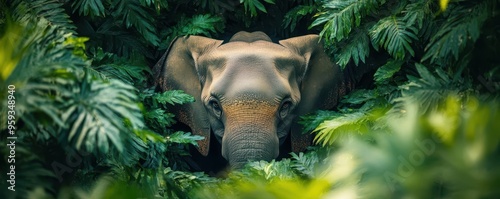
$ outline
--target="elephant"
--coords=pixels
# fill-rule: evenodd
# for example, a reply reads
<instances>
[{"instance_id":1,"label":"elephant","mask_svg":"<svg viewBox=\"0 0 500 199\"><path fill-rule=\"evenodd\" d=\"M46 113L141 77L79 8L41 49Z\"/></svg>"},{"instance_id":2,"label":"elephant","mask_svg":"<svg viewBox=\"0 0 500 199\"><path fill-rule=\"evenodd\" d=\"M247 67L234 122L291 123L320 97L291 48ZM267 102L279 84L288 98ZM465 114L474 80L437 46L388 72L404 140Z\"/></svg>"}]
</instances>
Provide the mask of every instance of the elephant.
<instances>
[{"instance_id":1,"label":"elephant","mask_svg":"<svg viewBox=\"0 0 500 199\"><path fill-rule=\"evenodd\" d=\"M167 51L152 69L156 86L159 91L182 90L194 97L196 102L176 106L171 110L176 116L179 122L186 124L194 134L203 136L204 140L198 141L198 150L204 157L210 153L211 139L216 139L221 148L219 155L228 161L230 168L235 169L241 168L250 160L272 160L278 157L280 150L286 139L290 139L290 150L296 152L303 151L312 143L312 134L302 134L301 126L297 122L300 116L321 109L332 109L341 97L354 88L354 83L359 80L360 75L355 75L349 70L342 71L329 57L325 52L319 36L313 34L286 39L273 42L269 36L262 32L246 32L242 31L235 34L227 41L198 36L186 36L175 38Z\"/></svg>"}]
</instances>

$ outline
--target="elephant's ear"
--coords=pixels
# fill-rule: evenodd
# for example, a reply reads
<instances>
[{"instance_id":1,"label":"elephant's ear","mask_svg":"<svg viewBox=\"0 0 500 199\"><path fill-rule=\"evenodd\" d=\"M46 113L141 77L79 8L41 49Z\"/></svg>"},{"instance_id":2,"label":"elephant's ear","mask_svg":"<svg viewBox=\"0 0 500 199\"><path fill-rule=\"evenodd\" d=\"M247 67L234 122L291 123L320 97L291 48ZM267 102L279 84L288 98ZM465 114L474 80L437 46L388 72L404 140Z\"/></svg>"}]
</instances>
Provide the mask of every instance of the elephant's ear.
<instances>
[{"instance_id":1,"label":"elephant's ear","mask_svg":"<svg viewBox=\"0 0 500 199\"><path fill-rule=\"evenodd\" d=\"M174 108L173 112L177 117L179 121L189 126L194 134L206 137L198 143L199 147L198 149L201 154L208 155L210 139L210 125L208 121L208 116L201 99L202 85L202 78L206 74L199 74L199 71L205 71L197 66L197 60L199 56L210 51L220 45L222 41L199 36L185 37L179 37L174 40L167 51L162 57L158 63L154 66L153 71L157 88L162 91L171 90L182 90L191 95L195 98L195 102L182 105Z\"/></svg>"},{"instance_id":2,"label":"elephant's ear","mask_svg":"<svg viewBox=\"0 0 500 199\"><path fill-rule=\"evenodd\" d=\"M305 63L297 69L299 77L297 78L299 82L301 100L294 112L296 115L301 116L315 111L319 109L330 109L335 106L339 97L345 93L346 86L343 81L344 77L340 70L339 66L333 63L325 52L322 44L319 39L319 35L307 35L279 41L279 43L293 52L303 56ZM297 152L305 150L312 142L312 134L302 134L302 127L295 121L291 129L291 133L292 151Z\"/></svg>"}]
</instances>

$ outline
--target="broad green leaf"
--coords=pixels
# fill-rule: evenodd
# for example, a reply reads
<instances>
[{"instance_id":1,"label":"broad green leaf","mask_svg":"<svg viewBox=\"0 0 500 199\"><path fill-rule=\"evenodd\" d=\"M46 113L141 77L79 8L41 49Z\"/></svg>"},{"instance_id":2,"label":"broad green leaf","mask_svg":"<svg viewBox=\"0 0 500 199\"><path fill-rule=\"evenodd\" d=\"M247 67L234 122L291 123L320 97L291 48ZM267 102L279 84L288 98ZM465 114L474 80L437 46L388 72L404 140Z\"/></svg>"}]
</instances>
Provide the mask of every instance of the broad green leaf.
<instances>
[{"instance_id":1,"label":"broad green leaf","mask_svg":"<svg viewBox=\"0 0 500 199\"><path fill-rule=\"evenodd\" d=\"M327 120L320 124L314 131L316 134L314 141L315 143L319 143L323 146L332 145L336 141L352 134L362 134L367 132L368 128L366 123L368 120L367 114L360 112L355 112L353 113L347 114L337 117L333 119Z\"/></svg>"},{"instance_id":2,"label":"broad green leaf","mask_svg":"<svg viewBox=\"0 0 500 199\"><path fill-rule=\"evenodd\" d=\"M404 63L404 61L400 60L389 60L388 62L379 68L377 70L374 75L374 79L376 83L382 83L388 80L393 77L394 74L399 71L401 67Z\"/></svg>"},{"instance_id":3,"label":"broad green leaf","mask_svg":"<svg viewBox=\"0 0 500 199\"><path fill-rule=\"evenodd\" d=\"M425 53L422 59L423 62L429 60L434 63L458 60L461 52L470 44L475 42L479 37L481 28L488 18L496 12L491 9L496 5L495 1L483 1L470 8L458 7L451 8L446 11L451 13L449 17L446 18L444 22L435 33L425 48Z\"/></svg>"},{"instance_id":4,"label":"broad green leaf","mask_svg":"<svg viewBox=\"0 0 500 199\"><path fill-rule=\"evenodd\" d=\"M240 0L240 3L243 3L245 9L245 13L247 13L249 12L251 17L253 17L257 16L257 10L258 10L264 13L267 13L267 11L265 7L260 1L261 0ZM263 0L267 3L274 4L274 0Z\"/></svg>"},{"instance_id":5,"label":"broad green leaf","mask_svg":"<svg viewBox=\"0 0 500 199\"><path fill-rule=\"evenodd\" d=\"M204 138L204 137L197 135L191 135L191 133L181 132L183 131L178 131L170 135L166 138L167 142L170 142L182 144L191 144L197 146L197 142L195 141L203 140Z\"/></svg>"},{"instance_id":6,"label":"broad green leaf","mask_svg":"<svg viewBox=\"0 0 500 199\"><path fill-rule=\"evenodd\" d=\"M187 103L194 102L194 97L193 97L188 94L184 93L184 91L178 90L169 90L171 91L166 91L162 93L155 94L154 98L158 103L165 104L167 103L172 105L177 104L182 104Z\"/></svg>"},{"instance_id":7,"label":"broad green leaf","mask_svg":"<svg viewBox=\"0 0 500 199\"><path fill-rule=\"evenodd\" d=\"M418 40L417 36L418 30L417 28L411 26L407 26L405 22L402 19L395 16L389 16L381 20L371 28L370 33L372 44L377 51L381 46L391 55L398 60L403 60L408 52L412 57L416 55L413 49L410 44L415 40Z\"/></svg>"},{"instance_id":8,"label":"broad green leaf","mask_svg":"<svg viewBox=\"0 0 500 199\"><path fill-rule=\"evenodd\" d=\"M370 55L370 44L368 35L364 32L360 31L345 40L346 44L341 47L336 57L338 59L337 64L341 66L342 69L345 69L350 61L352 60L357 67L360 63L360 61L364 63L366 58Z\"/></svg>"},{"instance_id":9,"label":"broad green leaf","mask_svg":"<svg viewBox=\"0 0 500 199\"><path fill-rule=\"evenodd\" d=\"M72 3L72 7L79 12L80 15L96 17L97 16L105 16L105 9L102 1L100 0L76 0Z\"/></svg>"},{"instance_id":10,"label":"broad green leaf","mask_svg":"<svg viewBox=\"0 0 500 199\"><path fill-rule=\"evenodd\" d=\"M325 1L323 5L322 5L326 11L317 14L317 19L311 24L310 28L324 24L323 30L320 32L320 36L327 39L327 41L340 41L347 38L352 29L360 26L362 18L374 11L382 4L385 3L382 1L380 2L376 0L349 0L345 1L337 0L332 1Z\"/></svg>"}]
</instances>

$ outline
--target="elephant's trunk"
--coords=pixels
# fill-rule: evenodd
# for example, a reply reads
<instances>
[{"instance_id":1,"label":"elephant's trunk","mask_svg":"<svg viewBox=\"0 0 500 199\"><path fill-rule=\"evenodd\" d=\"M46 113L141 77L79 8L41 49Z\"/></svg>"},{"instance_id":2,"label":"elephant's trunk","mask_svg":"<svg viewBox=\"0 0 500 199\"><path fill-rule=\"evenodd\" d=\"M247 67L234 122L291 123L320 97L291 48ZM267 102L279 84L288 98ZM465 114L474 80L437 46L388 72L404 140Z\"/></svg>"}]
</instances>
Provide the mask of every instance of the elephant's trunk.
<instances>
[{"instance_id":1,"label":"elephant's trunk","mask_svg":"<svg viewBox=\"0 0 500 199\"><path fill-rule=\"evenodd\" d=\"M279 153L279 141L275 131L267 132L270 129L257 129L252 126L249 127L241 127L233 131L225 132L225 136L223 138L222 154L229 162L232 168L239 169L246 163L253 160L264 160L269 161L277 157Z\"/></svg>"},{"instance_id":2,"label":"elephant's trunk","mask_svg":"<svg viewBox=\"0 0 500 199\"><path fill-rule=\"evenodd\" d=\"M251 160L264 160L269 161L275 158L279 155L279 140L276 131L276 121L275 114L278 107L261 101L239 101L226 106L227 119L223 137L222 140L222 155L228 160L231 167L236 169L240 168L246 163Z\"/></svg>"}]
</instances>

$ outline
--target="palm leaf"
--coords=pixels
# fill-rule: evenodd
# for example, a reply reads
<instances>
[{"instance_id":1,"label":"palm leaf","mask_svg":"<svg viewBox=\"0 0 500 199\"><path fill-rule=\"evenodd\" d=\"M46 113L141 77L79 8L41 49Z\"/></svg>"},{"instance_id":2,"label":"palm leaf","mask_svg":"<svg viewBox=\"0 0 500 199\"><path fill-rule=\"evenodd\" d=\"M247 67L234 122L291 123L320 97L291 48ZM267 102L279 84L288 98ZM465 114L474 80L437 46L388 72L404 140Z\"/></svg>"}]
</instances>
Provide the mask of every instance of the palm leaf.
<instances>
[{"instance_id":1,"label":"palm leaf","mask_svg":"<svg viewBox=\"0 0 500 199\"><path fill-rule=\"evenodd\" d=\"M2 49L9 54L15 60L10 60L15 66L4 83L16 85L18 92L19 99L16 104L19 118L26 124L28 128L34 132L45 129L52 129L51 132L57 128L65 125L59 116L61 111L57 105L60 96L54 92L58 90L64 90L64 84L71 82L79 72L79 68L84 67L89 64L80 58L73 55L69 45L65 42L68 35L56 26L49 26L49 22L44 18L40 18L36 23L32 22L28 23L23 26L12 26L20 28L19 34L8 43ZM43 125L45 128L38 128Z\"/></svg>"},{"instance_id":2,"label":"palm leaf","mask_svg":"<svg viewBox=\"0 0 500 199\"><path fill-rule=\"evenodd\" d=\"M455 61L459 59L460 53L465 49L467 45L475 42L480 37L480 29L487 19L494 15L496 4L496 0L491 0L487 1L483 1L469 8L462 6L457 6L449 9L449 17L446 18L444 23L436 33L432 37L430 41L425 48L425 53L421 61L425 61L430 59L431 63L436 63L441 60L449 61L453 60Z\"/></svg>"},{"instance_id":3,"label":"palm leaf","mask_svg":"<svg viewBox=\"0 0 500 199\"><path fill-rule=\"evenodd\" d=\"M167 137L167 141L170 142L182 144L190 144L196 146L197 146L197 141L202 140L205 138L202 136L195 135L191 135L191 133L181 132L183 131L178 131L172 134Z\"/></svg>"},{"instance_id":4,"label":"palm leaf","mask_svg":"<svg viewBox=\"0 0 500 199\"><path fill-rule=\"evenodd\" d=\"M182 104L192 102L194 102L195 98L190 95L183 92L185 91L179 90L169 90L171 91L166 91L162 93L156 93L154 97L157 102L161 104L167 104L167 103L172 105L177 104Z\"/></svg>"},{"instance_id":5,"label":"palm leaf","mask_svg":"<svg viewBox=\"0 0 500 199\"><path fill-rule=\"evenodd\" d=\"M292 164L291 166L296 170L305 175L312 178L316 176L316 167L320 161L320 159L318 155L315 151L310 151L312 152L305 153L301 152L298 154L292 152L291 155L293 159Z\"/></svg>"},{"instance_id":6,"label":"palm leaf","mask_svg":"<svg viewBox=\"0 0 500 199\"><path fill-rule=\"evenodd\" d=\"M339 117L334 118L330 120L327 120L320 124L313 132L316 133L314 140L315 143L321 143L322 146L332 145L336 141L345 137L352 133L364 133L369 129L366 123L368 120L367 114L360 112L353 112L355 113L345 114Z\"/></svg>"},{"instance_id":7,"label":"palm leaf","mask_svg":"<svg viewBox=\"0 0 500 199\"><path fill-rule=\"evenodd\" d=\"M14 0L12 6L15 20L27 23L31 21L35 21L41 18L43 18L50 22L50 25L54 26L58 26L58 28L67 32L75 33L76 28L73 24L63 7L63 3L57 0L38 0L30 1Z\"/></svg>"},{"instance_id":8,"label":"palm leaf","mask_svg":"<svg viewBox=\"0 0 500 199\"><path fill-rule=\"evenodd\" d=\"M352 36L345 40L345 45L340 44L337 46L342 46L339 51L337 55L335 56L338 61L336 62L343 70L352 59L357 67L360 61L364 63L366 58L369 56L370 50L370 44L368 35L363 31L357 31Z\"/></svg>"},{"instance_id":9,"label":"palm leaf","mask_svg":"<svg viewBox=\"0 0 500 199\"><path fill-rule=\"evenodd\" d=\"M318 9L316 5L312 4L313 5L300 5L288 11L284 17L282 25L285 28L290 28L290 31L294 31L296 26L301 19L305 16L312 14Z\"/></svg>"},{"instance_id":10,"label":"palm leaf","mask_svg":"<svg viewBox=\"0 0 500 199\"><path fill-rule=\"evenodd\" d=\"M80 15L95 17L102 16L106 15L105 14L105 9L102 1L100 0L77 0L72 3L72 6L75 12L77 9Z\"/></svg>"},{"instance_id":11,"label":"palm leaf","mask_svg":"<svg viewBox=\"0 0 500 199\"><path fill-rule=\"evenodd\" d=\"M362 18L366 16L372 12L386 1L368 0L346 0L348 1L340 0L334 0L332 1L326 1L322 6L326 11L318 14L318 18L312 23L310 27L314 27L319 25L324 24L323 30L320 32L320 36L327 39L327 41L340 41L347 37L353 28L358 27L361 23Z\"/></svg>"},{"instance_id":12,"label":"palm leaf","mask_svg":"<svg viewBox=\"0 0 500 199\"><path fill-rule=\"evenodd\" d=\"M132 0L120 0L113 2L113 6L117 9L112 14L116 16L121 16L123 21L127 28L134 27L144 38L147 41L154 46L156 46L159 44L160 40L156 31L153 20L155 17L148 12L146 8L140 5L138 1Z\"/></svg>"},{"instance_id":13,"label":"palm leaf","mask_svg":"<svg viewBox=\"0 0 500 199\"><path fill-rule=\"evenodd\" d=\"M240 3L243 3L245 9L245 13L250 13L250 16L253 17L257 16L257 10L258 10L264 13L267 13L267 11L264 5L264 4L261 3L260 0L240 0ZM274 1L276 0L263 0L266 2L271 4L275 4Z\"/></svg>"},{"instance_id":14,"label":"palm leaf","mask_svg":"<svg viewBox=\"0 0 500 199\"><path fill-rule=\"evenodd\" d=\"M137 98L132 87L117 80L112 79L106 82L99 81L95 80L89 83L86 76L80 83L81 84L70 87L71 94L64 97L62 118L69 127L65 132L65 140L73 145L76 149L85 151L94 152L97 154L105 154L114 149L120 152L125 149L124 143L132 135L131 129L136 129L144 127L142 115L136 103Z\"/></svg>"},{"instance_id":15,"label":"palm leaf","mask_svg":"<svg viewBox=\"0 0 500 199\"><path fill-rule=\"evenodd\" d=\"M381 46L389 52L395 59L403 60L408 52L412 56L416 55L414 51L410 44L415 40L419 40L416 35L418 32L417 28L410 26L400 18L393 16L389 16L381 20L371 28L370 33L371 40L374 47L377 51Z\"/></svg>"},{"instance_id":16,"label":"palm leaf","mask_svg":"<svg viewBox=\"0 0 500 199\"><path fill-rule=\"evenodd\" d=\"M420 64L415 64L416 68L420 77L420 78L409 76L409 82L406 84L401 86L402 92L402 97L403 101L408 100L413 103L417 103L419 105L419 109L423 114L431 110L435 110L439 106L446 96L452 95L456 95L466 90L468 84L458 81L454 81L449 74L447 74L439 68L436 69L437 76L431 73L424 65Z\"/></svg>"}]
</instances>

